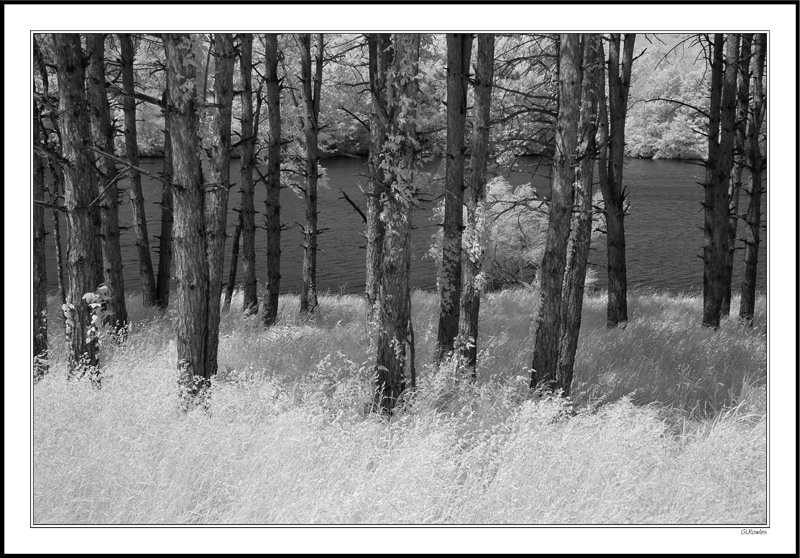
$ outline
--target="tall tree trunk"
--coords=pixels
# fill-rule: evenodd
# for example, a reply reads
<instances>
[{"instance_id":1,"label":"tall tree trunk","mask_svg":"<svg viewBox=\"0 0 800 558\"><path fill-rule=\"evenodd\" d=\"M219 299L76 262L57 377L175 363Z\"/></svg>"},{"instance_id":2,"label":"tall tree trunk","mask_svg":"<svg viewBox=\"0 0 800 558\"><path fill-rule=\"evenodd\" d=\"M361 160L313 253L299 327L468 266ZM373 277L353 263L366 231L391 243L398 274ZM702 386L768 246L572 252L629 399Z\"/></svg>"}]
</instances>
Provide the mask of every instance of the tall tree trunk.
<instances>
[{"instance_id":1,"label":"tall tree trunk","mask_svg":"<svg viewBox=\"0 0 800 558\"><path fill-rule=\"evenodd\" d=\"M47 286L45 246L44 206L34 202L33 209L33 346L33 375L36 380L47 374L48 368L47 309ZM33 156L33 198L35 202L45 202L45 162L35 150ZM40 115L38 102L34 102L33 133L33 141L40 145L43 141L40 125Z\"/></svg>"},{"instance_id":2,"label":"tall tree trunk","mask_svg":"<svg viewBox=\"0 0 800 558\"><path fill-rule=\"evenodd\" d=\"M199 154L197 90L200 89L196 69L203 61L196 58L192 38L186 34L163 34L166 51L167 81L167 122L172 145L173 179L172 183L174 211L173 237L177 288L177 326L176 331L179 384L183 391L182 405L185 410L209 386L216 364L207 362L208 326L208 270L206 258L206 244L203 181Z\"/></svg>"},{"instance_id":3,"label":"tall tree trunk","mask_svg":"<svg viewBox=\"0 0 800 558\"><path fill-rule=\"evenodd\" d=\"M117 186L118 177L115 163L112 159L101 155L96 158L101 187L99 204L101 220L101 231L104 282L108 290L107 312L105 323L110 324L115 331L126 327L128 321L124 290L118 212L119 193ZM110 112L105 86L104 35L100 33L86 34L89 62L88 91L90 104L93 142L105 153L114 155L114 130L111 123Z\"/></svg>"},{"instance_id":4,"label":"tall tree trunk","mask_svg":"<svg viewBox=\"0 0 800 558\"><path fill-rule=\"evenodd\" d=\"M79 34L53 34L59 86L59 109L61 116L62 156L70 162L64 166L64 200L67 229L67 264L68 284L67 301L64 307L69 376L78 378L88 372L96 385L100 382L97 367L99 363L99 346L97 338L89 330L92 320L91 310L83 294L94 292L98 286L96 274L93 268L93 243L98 234L93 216L93 201L98 194L93 167L93 159L86 148L85 140L90 137L89 115L84 90L86 78Z\"/></svg>"},{"instance_id":5,"label":"tall tree trunk","mask_svg":"<svg viewBox=\"0 0 800 558\"><path fill-rule=\"evenodd\" d=\"M604 200L607 232L608 286L607 327L613 327L628 321L627 306L627 282L626 245L624 224L626 191L623 185L623 169L625 138L625 129L635 38L636 34L625 34L623 46L620 34L612 34L609 43L608 78L609 89L608 104L609 127L606 168L600 175L600 184ZM620 68L620 50L622 50L622 64Z\"/></svg>"},{"instance_id":6,"label":"tall tree trunk","mask_svg":"<svg viewBox=\"0 0 800 558\"><path fill-rule=\"evenodd\" d=\"M91 216L95 232L91 240L90 260L93 277L92 282L99 286L105 281L104 274L102 243L101 233L102 227L100 208L96 203L91 206ZM84 77L86 68L84 58ZM89 114L90 109L87 105L87 114ZM94 160L94 155L89 156ZM85 90L84 96L88 95Z\"/></svg>"},{"instance_id":7,"label":"tall tree trunk","mask_svg":"<svg viewBox=\"0 0 800 558\"><path fill-rule=\"evenodd\" d=\"M265 81L266 85L269 125L268 157L266 182L265 221L267 232L267 249L266 254L267 266L266 289L263 301L263 326L273 325L277 319L280 282L281 230L280 203L281 126L280 101L280 85L277 72L278 64L277 34L265 34Z\"/></svg>"},{"instance_id":8,"label":"tall tree trunk","mask_svg":"<svg viewBox=\"0 0 800 558\"><path fill-rule=\"evenodd\" d=\"M240 246L240 240L242 229L242 211L239 209L239 218L234 230L234 234L232 240L231 260L227 285L225 291L223 305L223 311L228 311L231 305L237 274Z\"/></svg>"},{"instance_id":9,"label":"tall tree trunk","mask_svg":"<svg viewBox=\"0 0 800 558\"><path fill-rule=\"evenodd\" d=\"M751 51L751 42L752 34L742 34L738 63L737 101L733 155L734 160L729 191L729 236L728 241L730 254L726 264L724 279L724 287L721 314L727 317L730 313L732 289L732 279L737 232L739 217L739 203L742 181L742 174L746 164L745 144L746 140L746 132L749 104L749 88L750 76L749 67Z\"/></svg>"},{"instance_id":10,"label":"tall tree trunk","mask_svg":"<svg viewBox=\"0 0 800 558\"><path fill-rule=\"evenodd\" d=\"M102 225L101 208L97 205L93 205L91 210L94 229L97 231L92 241L92 250L91 254L92 262L92 272L94 276L93 282L99 286L104 283L105 279L104 275L104 271L102 243ZM102 183L100 187L105 186Z\"/></svg>"},{"instance_id":11,"label":"tall tree trunk","mask_svg":"<svg viewBox=\"0 0 800 558\"><path fill-rule=\"evenodd\" d=\"M305 167L306 183L304 191L305 213L304 238L303 279L300 304L301 313L308 315L314 312L318 304L316 281L316 265L318 237L317 185L318 181L318 142L320 99L323 63L323 34L317 36L318 43L315 58L314 75L312 79L311 37L308 33L299 35L301 63L301 88L304 104L303 121L306 149L306 162Z\"/></svg>"},{"instance_id":12,"label":"tall tree trunk","mask_svg":"<svg viewBox=\"0 0 800 558\"><path fill-rule=\"evenodd\" d=\"M417 196L414 178L416 155L419 146L416 136L416 104L418 84L417 78L419 58L420 34L394 34L393 39L394 54L393 67L395 79L387 85L390 110L383 115L388 123L387 137L396 138L391 142L386 142L382 151L388 188L380 219L385 223L377 309L377 333L374 411L384 414L391 414L406 388L406 380L415 381L413 329L411 323L411 308L409 279L411 210Z\"/></svg>"},{"instance_id":13,"label":"tall tree trunk","mask_svg":"<svg viewBox=\"0 0 800 558\"><path fill-rule=\"evenodd\" d=\"M725 287L725 272L730 253L728 244L729 236L729 201L728 194L733 155L733 147L735 131L736 99L739 35L735 34L729 35L726 51L728 63L723 71L723 34L716 34L714 42L714 58L712 67L711 116L709 124L709 153L706 167L704 227L704 293L703 326L719 328Z\"/></svg>"},{"instance_id":14,"label":"tall tree trunk","mask_svg":"<svg viewBox=\"0 0 800 558\"><path fill-rule=\"evenodd\" d=\"M575 168L575 211L573 215L564 278L561 324L561 334L557 381L557 386L567 397L570 393L579 336L585 283L592 229L592 196L593 174L596 156L596 140L598 101L601 82L603 59L599 46L601 36L587 33L583 38L582 55L583 67L580 115L578 130L577 164Z\"/></svg>"},{"instance_id":15,"label":"tall tree trunk","mask_svg":"<svg viewBox=\"0 0 800 558\"><path fill-rule=\"evenodd\" d=\"M447 132L446 179L444 197L444 214L441 262L439 268L437 283L440 305L437 340L436 361L441 362L453 349L458 330L461 290L461 252L463 220L464 164L465 147L464 132L466 117L466 102L472 39L472 34L447 34Z\"/></svg>"},{"instance_id":16,"label":"tall tree trunk","mask_svg":"<svg viewBox=\"0 0 800 558\"><path fill-rule=\"evenodd\" d=\"M241 37L241 61L242 99L241 134L242 138L241 157L241 222L243 282L243 310L247 316L258 311L257 285L255 267L255 220L253 166L255 165L255 147L257 132L254 123L252 100L252 51L253 35L245 32Z\"/></svg>"},{"instance_id":17,"label":"tall tree trunk","mask_svg":"<svg viewBox=\"0 0 800 558\"><path fill-rule=\"evenodd\" d=\"M59 297L62 306L67 304L66 283L64 279L64 258L62 250L61 229L60 221L61 221L60 211L57 209L53 209L53 234L56 262ZM55 164L52 161L47 164L51 171L53 177L52 184L52 190L50 193L50 202L55 205L59 203L63 197L63 189L64 175L59 165Z\"/></svg>"},{"instance_id":18,"label":"tall tree trunk","mask_svg":"<svg viewBox=\"0 0 800 558\"><path fill-rule=\"evenodd\" d=\"M133 216L133 224L139 261L139 272L142 288L142 300L145 307L157 304L157 292L149 243L149 239L144 204L141 176L137 169L132 167L129 171L129 194ZM134 70L134 52L131 34L118 34L120 43L123 90L124 133L127 159L129 163L135 167L139 167L139 153L137 139L136 108Z\"/></svg>"},{"instance_id":19,"label":"tall tree trunk","mask_svg":"<svg viewBox=\"0 0 800 558\"><path fill-rule=\"evenodd\" d=\"M206 348L206 365L211 368L211 375L216 374L225 249L228 201L230 182L231 122L232 112L233 86L233 73L236 54L233 45L232 33L219 33L214 35L216 73L214 83L215 102L217 106L213 111L211 159L211 170L208 183L204 191L204 198L206 226L206 254L209 277L208 302L208 338Z\"/></svg>"},{"instance_id":20,"label":"tall tree trunk","mask_svg":"<svg viewBox=\"0 0 800 558\"><path fill-rule=\"evenodd\" d=\"M58 207L62 199L63 183L63 174L60 163L51 157L41 161L46 163L51 172L52 180L52 187L48 190L49 200L53 205L53 220L54 242L58 287L59 295L62 306L66 304L66 289L64 279L64 272L63 257L61 249L60 216ZM39 71L43 86L42 95L46 105L51 106L50 87L48 71L39 43L34 34L32 41L35 61ZM48 143L48 136L42 120L43 115L40 111L37 116L38 135L34 135L35 140L41 143ZM48 115L54 134L59 138L61 137L57 117L54 110L50 110ZM52 148L56 151L63 151L59 140L59 144ZM34 105L35 109L39 110L38 105Z\"/></svg>"},{"instance_id":21,"label":"tall tree trunk","mask_svg":"<svg viewBox=\"0 0 800 558\"><path fill-rule=\"evenodd\" d=\"M477 64L475 77L474 124L472 139L472 149L465 201L467 216L463 238L462 290L460 299L459 328L457 347L462 365L474 380L476 376L478 326L482 285L477 281L482 269L486 230L486 178L489 148L490 116L493 75L495 38L494 34L478 34Z\"/></svg>"},{"instance_id":22,"label":"tall tree trunk","mask_svg":"<svg viewBox=\"0 0 800 558\"><path fill-rule=\"evenodd\" d=\"M578 34L561 34L559 50L559 104L556 133L556 150L553 163L553 174L547 236L545 250L541 265L541 281L539 310L534 322L534 350L533 354L531 387L552 390L557 387L557 372L559 353L562 292L568 239L570 232L570 220L573 203L573 163L576 151L581 89L580 50Z\"/></svg>"},{"instance_id":23,"label":"tall tree trunk","mask_svg":"<svg viewBox=\"0 0 800 558\"><path fill-rule=\"evenodd\" d=\"M704 198L704 249L703 253L704 271L704 303L703 324L714 326L715 322L714 316L719 314L721 310L721 299L715 303L709 273L712 268L712 259L714 255L714 214L715 198L719 197L714 181L719 157L720 113L724 64L723 52L724 34L715 34L711 55L711 70L708 133L708 151L705 169ZM719 323L718 316L715 323Z\"/></svg>"},{"instance_id":24,"label":"tall tree trunk","mask_svg":"<svg viewBox=\"0 0 800 558\"><path fill-rule=\"evenodd\" d=\"M380 219L382 203L387 191L386 178L381 167L381 152L386 139L387 123L386 119L387 109L386 80L393 56L390 34L367 34L369 57L369 71L371 102L370 125L370 143L368 160L369 176L366 194L367 217L366 236L366 283L367 323L372 323L375 318L380 284L380 271L384 230L384 226Z\"/></svg>"},{"instance_id":25,"label":"tall tree trunk","mask_svg":"<svg viewBox=\"0 0 800 558\"><path fill-rule=\"evenodd\" d=\"M159 256L156 294L159 308L166 309L169 303L173 246L173 190L170 184L173 179L172 144L169 132L169 111L165 110L164 115L165 128L164 133L164 156L162 172L162 179L166 182L162 183L162 194L160 203L161 225L158 254Z\"/></svg>"},{"instance_id":26,"label":"tall tree trunk","mask_svg":"<svg viewBox=\"0 0 800 558\"><path fill-rule=\"evenodd\" d=\"M766 56L766 34L754 35L751 65L753 80L753 96L752 117L748 125L746 145L747 161L750 171L750 187L748 193L750 199L746 220L746 228L744 268L739 315L741 319L751 323L754 316L758 254L760 241L761 197L763 192L762 175L764 168L764 161L759 142L760 133L766 114L766 85L764 81L764 71Z\"/></svg>"}]
</instances>

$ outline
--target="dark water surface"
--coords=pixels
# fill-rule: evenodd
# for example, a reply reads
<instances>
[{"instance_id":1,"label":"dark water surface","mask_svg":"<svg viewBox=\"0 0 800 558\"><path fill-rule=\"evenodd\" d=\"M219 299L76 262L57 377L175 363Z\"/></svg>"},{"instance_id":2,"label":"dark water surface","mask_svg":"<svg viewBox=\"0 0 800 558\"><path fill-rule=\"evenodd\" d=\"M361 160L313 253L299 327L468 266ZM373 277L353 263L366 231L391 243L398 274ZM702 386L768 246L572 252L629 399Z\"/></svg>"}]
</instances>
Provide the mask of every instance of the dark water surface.
<instances>
[{"instance_id":1,"label":"dark water surface","mask_svg":"<svg viewBox=\"0 0 800 558\"><path fill-rule=\"evenodd\" d=\"M649 287L676 292L702 290L703 217L701 210L703 167L688 161L630 159L625 161L624 177L631 203L630 214L625 220L629 287ZM319 238L318 271L319 292L363 293L365 282L364 225L362 219L341 196L340 188L365 210L364 198L358 187L365 183L366 159L339 157L323 160L331 187L319 190L319 227L326 230ZM287 229L282 233L281 292L300 292L302 273L302 233L299 224L304 221L303 200L287 188L281 191L282 221ZM437 227L432 218L432 202L428 202L413 214L411 288L436 289L436 273L433 259L425 256ZM142 176L153 262L157 266L157 249L160 227L160 186L155 180ZM141 290L133 228L122 232L121 241L125 286L128 293ZM238 185L231 189L225 274L227 280L230 258L231 238L239 215L232 208L238 208L240 201ZM260 283L265 279L266 232L259 228L256 232L257 277ZM48 286L53 291L57 288L53 235L47 235ZM766 291L766 236L763 232L759 261L758 290ZM256 188L256 226L263 226L265 187L260 183ZM120 208L120 226L132 226L132 214L127 190ZM536 167L536 159L527 161L529 171L512 174L509 182L520 184L531 181L531 173ZM734 293L739 291L744 250L737 250L733 278ZM548 191L547 167L540 166L533 181L542 194ZM605 265L605 238L593 246L592 262ZM156 173L162 170L161 159L146 159L141 167ZM436 198L443 189L443 182L434 180L430 185L430 198ZM231 182L239 183L239 160L231 162ZM599 287L605 287L605 269L597 268ZM762 223L766 223L766 200L762 200ZM439 163L428 163L425 170L437 171ZM741 202L745 211L748 198L742 193ZM743 235L744 226L740 222L738 234ZM127 181L123 180L119 185L127 189ZM48 230L52 226L48 212ZM237 282L241 281L241 264Z\"/></svg>"}]
</instances>

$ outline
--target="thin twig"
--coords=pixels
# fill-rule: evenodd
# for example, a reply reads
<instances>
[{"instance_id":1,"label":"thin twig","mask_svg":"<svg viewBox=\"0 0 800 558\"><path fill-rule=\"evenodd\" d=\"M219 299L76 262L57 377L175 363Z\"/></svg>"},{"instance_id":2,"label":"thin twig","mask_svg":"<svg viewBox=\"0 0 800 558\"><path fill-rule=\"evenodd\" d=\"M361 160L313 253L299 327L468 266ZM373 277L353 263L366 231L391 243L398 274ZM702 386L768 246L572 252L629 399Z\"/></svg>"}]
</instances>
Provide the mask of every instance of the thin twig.
<instances>
[{"instance_id":1,"label":"thin twig","mask_svg":"<svg viewBox=\"0 0 800 558\"><path fill-rule=\"evenodd\" d=\"M361 124L369 131L370 129L369 123L365 121L355 114L343 106L340 106L339 109L345 112L351 116L355 119Z\"/></svg>"},{"instance_id":2,"label":"thin twig","mask_svg":"<svg viewBox=\"0 0 800 558\"><path fill-rule=\"evenodd\" d=\"M353 208L361 217L364 223L367 223L367 217L354 201L348 196L346 192L340 188L340 192L345 200L350 204Z\"/></svg>"},{"instance_id":3,"label":"thin twig","mask_svg":"<svg viewBox=\"0 0 800 558\"><path fill-rule=\"evenodd\" d=\"M706 118L709 118L709 116L706 112L699 108L693 105L684 102L671 99L657 97L655 98L646 100L643 102L652 102L661 101L673 103L689 108L695 111Z\"/></svg>"},{"instance_id":4,"label":"thin twig","mask_svg":"<svg viewBox=\"0 0 800 558\"><path fill-rule=\"evenodd\" d=\"M34 204L53 209L58 211L65 212L67 211L65 207L53 203L40 200L33 200Z\"/></svg>"},{"instance_id":5,"label":"thin twig","mask_svg":"<svg viewBox=\"0 0 800 558\"><path fill-rule=\"evenodd\" d=\"M89 150L122 164L131 169L135 170L144 175L159 181L166 186L170 186L177 187L177 185L161 177L142 168L130 164L129 162L115 156L93 147L88 147Z\"/></svg>"},{"instance_id":6,"label":"thin twig","mask_svg":"<svg viewBox=\"0 0 800 558\"><path fill-rule=\"evenodd\" d=\"M126 165L126 168L118 172L116 176L102 189L97 197L90 203L90 207L96 206L105 195L108 189L113 185L120 180L120 179L131 167L130 165Z\"/></svg>"}]
</instances>

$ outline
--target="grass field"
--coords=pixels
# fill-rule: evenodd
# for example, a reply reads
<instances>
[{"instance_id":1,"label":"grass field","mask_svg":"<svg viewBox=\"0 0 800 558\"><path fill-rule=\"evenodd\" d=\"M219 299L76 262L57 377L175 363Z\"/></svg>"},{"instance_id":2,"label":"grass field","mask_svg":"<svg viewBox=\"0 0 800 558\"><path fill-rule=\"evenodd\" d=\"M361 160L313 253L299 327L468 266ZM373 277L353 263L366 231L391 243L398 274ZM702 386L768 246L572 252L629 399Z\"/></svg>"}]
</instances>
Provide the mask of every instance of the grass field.
<instances>
[{"instance_id":1,"label":"grass field","mask_svg":"<svg viewBox=\"0 0 800 558\"><path fill-rule=\"evenodd\" d=\"M139 298L128 300L133 327L124 345L102 340L103 389L94 391L87 381L67 382L62 326L51 319L51 373L34 389L34 524L225 524L757 524L766 522L766 300L759 298L754 328L726 319L718 332L700 326L702 298L650 292L632 293L628 302L631 321L625 329L605 330L605 298L600 294L586 299L571 400L529 397L534 292L524 289L489 294L481 307L478 382L461 381L450 364L437 369L430 365L436 333L436 294L416 292L412 298L419 385L412 407L387 422L363 412L370 398L370 362L362 299L356 296L322 296L319 317L307 324L298 319L298 297L282 296L279 324L267 330L238 311L241 299L222 317L218 376L212 391L211 412L179 413L173 311L142 310ZM50 317L60 314L51 300Z\"/></svg>"}]
</instances>

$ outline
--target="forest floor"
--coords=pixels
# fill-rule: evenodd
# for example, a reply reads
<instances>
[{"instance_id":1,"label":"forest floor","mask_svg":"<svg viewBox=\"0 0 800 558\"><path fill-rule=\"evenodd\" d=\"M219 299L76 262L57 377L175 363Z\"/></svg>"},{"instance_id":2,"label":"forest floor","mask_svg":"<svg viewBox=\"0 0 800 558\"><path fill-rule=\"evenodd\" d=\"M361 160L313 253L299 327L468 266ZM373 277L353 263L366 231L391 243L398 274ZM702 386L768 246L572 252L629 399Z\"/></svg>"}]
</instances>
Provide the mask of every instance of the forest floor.
<instances>
[{"instance_id":1,"label":"forest floor","mask_svg":"<svg viewBox=\"0 0 800 558\"><path fill-rule=\"evenodd\" d=\"M102 339L103 389L93 390L88 381L67 381L62 324L51 318L51 373L34 388L34 524L757 524L766 522L766 299L759 297L753 328L729 319L715 332L701 326L702 297L648 292L631 293L628 326L607 331L603 293L586 298L571 399L531 398L529 391L534 291L514 290L488 294L481 306L478 378L475 384L459 379L452 363L436 369L431 363L436 332L437 300L434 293L414 292L412 305L416 342L418 392L411 407L387 421L364 412L371 398L370 362L361 296L321 296L319 314L313 322L299 319L297 296L282 296L279 324L265 331L257 317L243 317L240 297L222 317L218 377L212 389L211 410L179 413L174 333L175 311L142 310L140 298L129 298L128 306L133 325L126 343ZM58 316L58 304L52 299L49 316Z\"/></svg>"}]
</instances>

